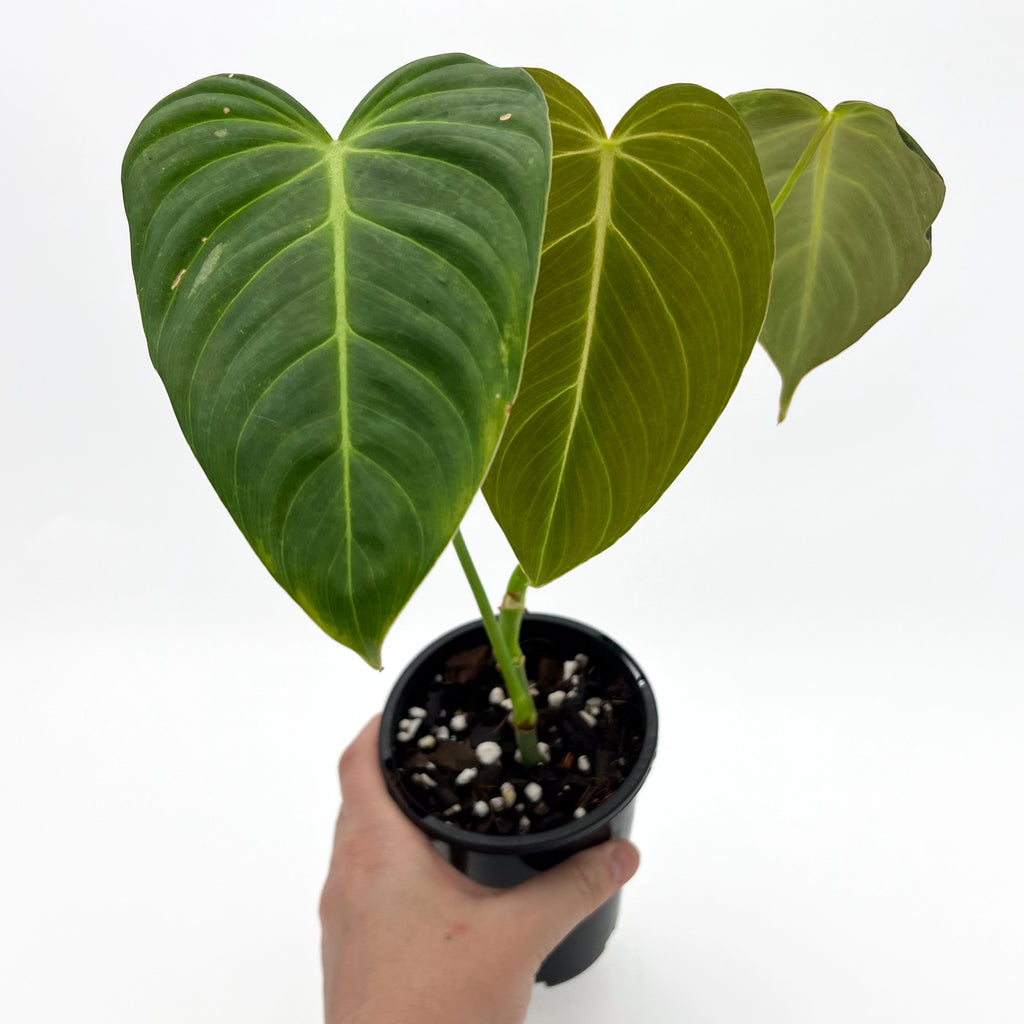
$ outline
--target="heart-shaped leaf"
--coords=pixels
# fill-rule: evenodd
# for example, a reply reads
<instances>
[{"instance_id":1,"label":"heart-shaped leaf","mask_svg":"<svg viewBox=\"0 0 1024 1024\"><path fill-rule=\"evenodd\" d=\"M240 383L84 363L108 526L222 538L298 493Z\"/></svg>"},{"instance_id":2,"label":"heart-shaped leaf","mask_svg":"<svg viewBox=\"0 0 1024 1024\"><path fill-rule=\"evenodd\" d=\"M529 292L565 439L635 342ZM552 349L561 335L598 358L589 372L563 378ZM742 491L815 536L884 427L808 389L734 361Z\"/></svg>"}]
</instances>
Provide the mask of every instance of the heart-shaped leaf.
<instances>
[{"instance_id":1,"label":"heart-shaped leaf","mask_svg":"<svg viewBox=\"0 0 1024 1024\"><path fill-rule=\"evenodd\" d=\"M550 168L550 134L543 94L525 71L495 68L462 54L415 61L384 79L359 105L336 142L298 102L264 81L237 75L207 78L167 97L146 116L130 144L122 171L140 307L152 357L186 438L223 502L270 572L323 629L377 666L385 632L457 528L492 459L519 381L540 249Z\"/></svg>"},{"instance_id":2,"label":"heart-shaped leaf","mask_svg":"<svg viewBox=\"0 0 1024 1024\"><path fill-rule=\"evenodd\" d=\"M776 219L776 262L768 313L760 340L783 377L779 416L782 421L801 377L850 346L901 301L931 256L930 227L942 205L945 187L933 163L886 109L863 102L846 102L829 111L810 96L781 89L740 93L729 98L750 129L761 162Z\"/></svg>"},{"instance_id":3,"label":"heart-shaped leaf","mask_svg":"<svg viewBox=\"0 0 1024 1024\"><path fill-rule=\"evenodd\" d=\"M547 583L612 544L650 508L696 451L731 396L761 327L768 295L773 253L773 223L763 178L748 131L725 99L694 85L669 85L646 95L625 115L609 139L593 107L574 87L547 71L531 71L544 90L551 115L554 150L552 180L542 260L522 387L483 491L531 582Z\"/></svg>"}]
</instances>

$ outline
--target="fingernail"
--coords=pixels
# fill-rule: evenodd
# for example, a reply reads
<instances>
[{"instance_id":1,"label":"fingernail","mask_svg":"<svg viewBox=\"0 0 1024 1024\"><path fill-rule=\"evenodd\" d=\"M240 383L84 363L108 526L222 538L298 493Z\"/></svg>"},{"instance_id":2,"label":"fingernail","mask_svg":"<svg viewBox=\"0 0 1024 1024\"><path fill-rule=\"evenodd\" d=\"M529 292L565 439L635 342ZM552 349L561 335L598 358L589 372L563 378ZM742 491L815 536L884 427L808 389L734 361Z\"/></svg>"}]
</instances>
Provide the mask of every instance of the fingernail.
<instances>
[{"instance_id":1,"label":"fingernail","mask_svg":"<svg viewBox=\"0 0 1024 1024\"><path fill-rule=\"evenodd\" d=\"M634 874L638 866L638 854L634 847L627 843L617 843L611 853L611 863L613 876L617 884L621 886Z\"/></svg>"}]
</instances>

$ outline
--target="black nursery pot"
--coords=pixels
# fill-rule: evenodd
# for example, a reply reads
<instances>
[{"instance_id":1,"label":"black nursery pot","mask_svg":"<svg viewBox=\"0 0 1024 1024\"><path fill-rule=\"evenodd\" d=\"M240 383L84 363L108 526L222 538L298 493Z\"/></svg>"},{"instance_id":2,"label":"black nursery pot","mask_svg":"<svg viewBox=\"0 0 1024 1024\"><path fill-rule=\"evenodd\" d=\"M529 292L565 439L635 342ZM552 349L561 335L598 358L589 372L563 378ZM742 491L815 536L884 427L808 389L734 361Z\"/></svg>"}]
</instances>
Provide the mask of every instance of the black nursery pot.
<instances>
[{"instance_id":1,"label":"black nursery pot","mask_svg":"<svg viewBox=\"0 0 1024 1024\"><path fill-rule=\"evenodd\" d=\"M454 825L438 816L416 807L417 795L396 779L396 730L408 707L417 704L428 686L443 672L451 656L488 644L482 622L467 623L445 635L423 650L402 672L385 707L380 736L380 757L389 790L403 812L434 841L434 845L452 864L475 881L495 887L510 887L526 880L580 851L613 838L627 838L630 834L635 797L647 775L654 758L657 736L657 713L654 699L643 672L632 658L607 636L581 623L554 616L527 613L523 620L520 639L531 680L541 656L560 662L584 653L591 666L629 690L629 712L638 728L635 759L617 789L583 816L548 830L507 835L480 834ZM600 956L617 921L620 898L618 894L574 929L541 965L536 979L550 985L566 981L589 967Z\"/></svg>"}]
</instances>

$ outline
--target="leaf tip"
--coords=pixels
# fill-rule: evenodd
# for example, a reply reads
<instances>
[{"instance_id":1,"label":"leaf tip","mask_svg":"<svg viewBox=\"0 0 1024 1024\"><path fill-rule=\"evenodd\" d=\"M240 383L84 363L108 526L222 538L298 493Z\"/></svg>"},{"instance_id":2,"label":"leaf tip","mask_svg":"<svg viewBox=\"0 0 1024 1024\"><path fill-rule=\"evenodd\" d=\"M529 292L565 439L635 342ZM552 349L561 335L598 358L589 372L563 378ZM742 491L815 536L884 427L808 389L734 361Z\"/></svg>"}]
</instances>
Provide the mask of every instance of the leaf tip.
<instances>
[{"instance_id":1,"label":"leaf tip","mask_svg":"<svg viewBox=\"0 0 1024 1024\"><path fill-rule=\"evenodd\" d=\"M382 645L378 642L364 640L359 645L349 640L340 640L344 645L349 647L363 659L370 668L378 672L383 671L382 656Z\"/></svg>"},{"instance_id":2,"label":"leaf tip","mask_svg":"<svg viewBox=\"0 0 1024 1024\"><path fill-rule=\"evenodd\" d=\"M782 424L788 413L793 395L799 382L794 382L784 378L782 388L780 394L777 421L777 425Z\"/></svg>"},{"instance_id":3,"label":"leaf tip","mask_svg":"<svg viewBox=\"0 0 1024 1024\"><path fill-rule=\"evenodd\" d=\"M358 643L354 642L352 638L341 640L343 644L353 650L375 671L382 671L382 641L368 639L361 636Z\"/></svg>"}]
</instances>

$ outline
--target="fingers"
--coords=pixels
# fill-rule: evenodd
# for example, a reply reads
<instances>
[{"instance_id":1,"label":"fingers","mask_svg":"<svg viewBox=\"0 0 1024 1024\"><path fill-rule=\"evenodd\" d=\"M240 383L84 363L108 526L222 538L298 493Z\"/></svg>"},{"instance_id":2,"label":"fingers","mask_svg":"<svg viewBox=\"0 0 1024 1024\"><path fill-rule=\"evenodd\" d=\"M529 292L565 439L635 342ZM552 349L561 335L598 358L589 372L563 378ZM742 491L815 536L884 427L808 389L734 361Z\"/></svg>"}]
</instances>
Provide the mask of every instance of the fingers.
<instances>
[{"instance_id":1,"label":"fingers","mask_svg":"<svg viewBox=\"0 0 1024 1024\"><path fill-rule=\"evenodd\" d=\"M542 942L541 954L546 955L581 921L600 907L634 875L639 865L639 851L627 840L613 840L575 855L566 861L509 891L505 898L516 905L513 914L524 914Z\"/></svg>"},{"instance_id":2,"label":"fingers","mask_svg":"<svg viewBox=\"0 0 1024 1024\"><path fill-rule=\"evenodd\" d=\"M339 825L350 831L361 831L369 828L380 829L407 834L411 842L421 841L421 834L399 809L388 792L378 754L378 746L381 718L379 714L371 719L342 755L338 768L343 804Z\"/></svg>"},{"instance_id":3,"label":"fingers","mask_svg":"<svg viewBox=\"0 0 1024 1024\"><path fill-rule=\"evenodd\" d=\"M345 803L354 807L372 804L386 794L386 788L377 756L377 746L382 715L376 714L342 753L338 768L339 779Z\"/></svg>"}]
</instances>

